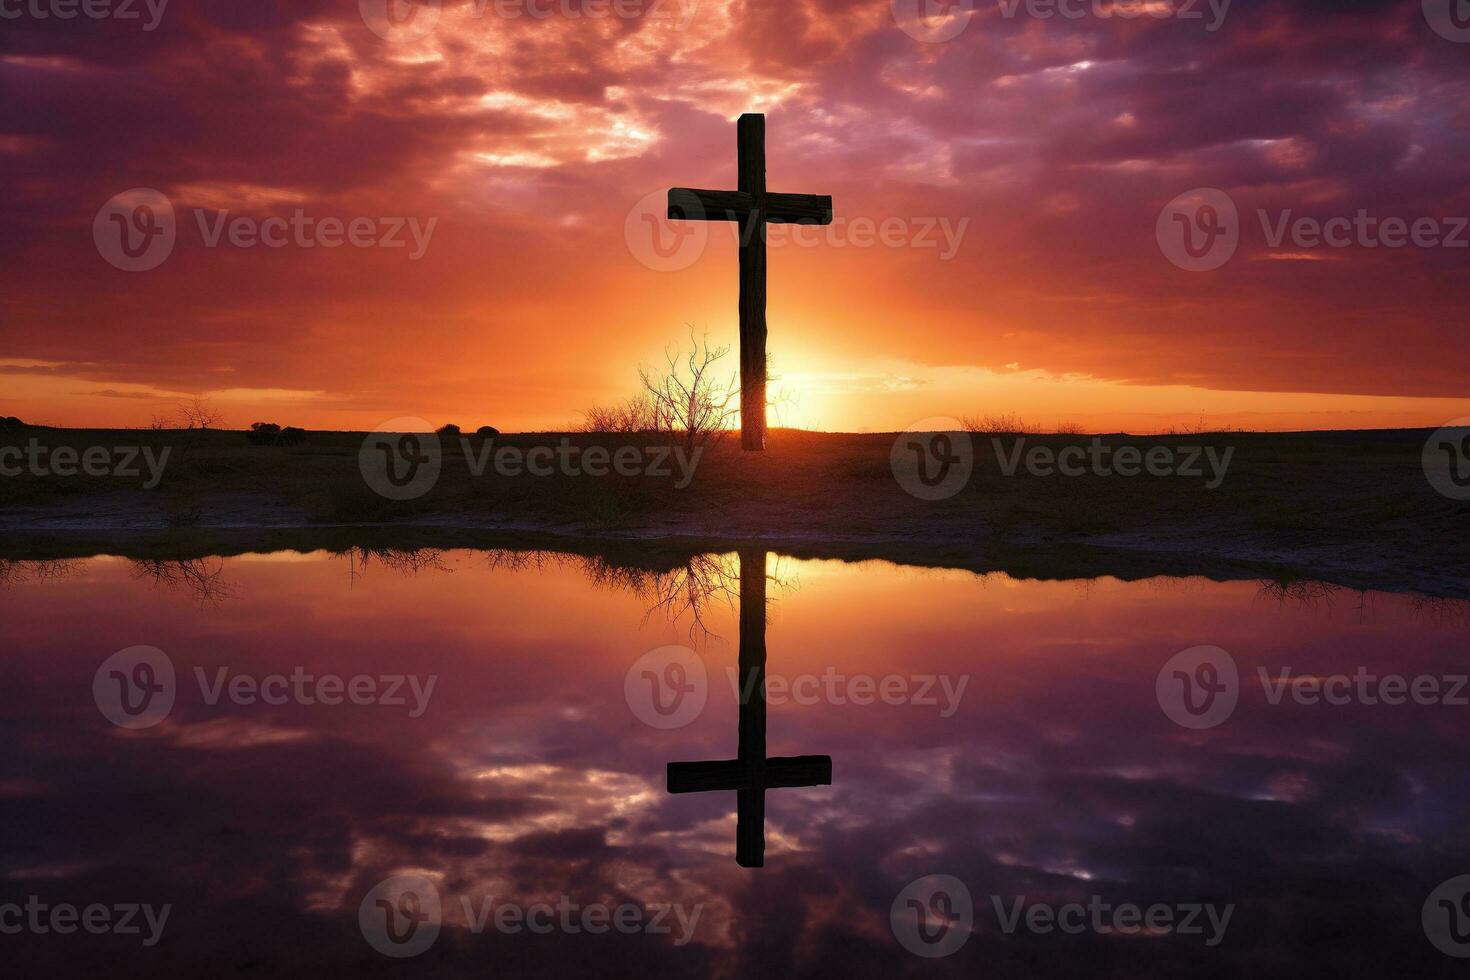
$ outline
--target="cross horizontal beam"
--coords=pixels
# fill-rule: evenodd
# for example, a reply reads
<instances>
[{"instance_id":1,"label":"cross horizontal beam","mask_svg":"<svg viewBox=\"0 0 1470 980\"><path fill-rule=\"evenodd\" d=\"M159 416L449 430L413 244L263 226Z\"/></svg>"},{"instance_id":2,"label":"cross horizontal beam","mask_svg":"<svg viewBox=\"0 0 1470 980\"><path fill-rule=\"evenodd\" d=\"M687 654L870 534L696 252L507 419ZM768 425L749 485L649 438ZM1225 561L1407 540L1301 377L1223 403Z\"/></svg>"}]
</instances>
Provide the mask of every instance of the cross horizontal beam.
<instances>
[{"instance_id":1,"label":"cross horizontal beam","mask_svg":"<svg viewBox=\"0 0 1470 980\"><path fill-rule=\"evenodd\" d=\"M751 215L755 205L755 195L740 191L726 191L685 188L671 188L668 193L668 215L669 219L739 221ZM766 223L783 223L827 225L833 221L832 196L788 193L765 193L765 219Z\"/></svg>"},{"instance_id":2,"label":"cross horizontal beam","mask_svg":"<svg viewBox=\"0 0 1470 980\"><path fill-rule=\"evenodd\" d=\"M667 764L667 788L670 793L690 793L721 790L790 788L832 784L832 761L829 755L808 755L793 757L774 757L766 760L763 769L738 759L697 762L673 762Z\"/></svg>"}]
</instances>

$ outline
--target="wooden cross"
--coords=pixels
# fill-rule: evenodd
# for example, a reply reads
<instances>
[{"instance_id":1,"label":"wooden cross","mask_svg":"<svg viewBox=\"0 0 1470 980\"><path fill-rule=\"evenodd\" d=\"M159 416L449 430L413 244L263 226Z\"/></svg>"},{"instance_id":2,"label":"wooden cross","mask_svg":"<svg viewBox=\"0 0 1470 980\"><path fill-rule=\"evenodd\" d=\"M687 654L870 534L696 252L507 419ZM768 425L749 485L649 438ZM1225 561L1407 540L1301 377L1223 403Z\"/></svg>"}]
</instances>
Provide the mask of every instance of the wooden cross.
<instances>
[{"instance_id":1,"label":"wooden cross","mask_svg":"<svg viewBox=\"0 0 1470 980\"><path fill-rule=\"evenodd\" d=\"M672 187L668 193L668 215L670 219L729 221L739 222L739 299L742 445L745 451L764 451L766 428L767 331L766 318L766 224L771 222L824 225L832 223L833 209L831 196L766 192L765 143L765 116L756 112L740 115L737 125L738 190L731 192Z\"/></svg>"},{"instance_id":2,"label":"wooden cross","mask_svg":"<svg viewBox=\"0 0 1470 980\"><path fill-rule=\"evenodd\" d=\"M761 550L740 553L740 697L738 754L735 760L668 763L667 770L668 791L673 794L734 789L737 793L736 860L741 867L762 867L765 860L765 790L830 784L832 780L831 756L766 757L765 640L765 552Z\"/></svg>"}]
</instances>

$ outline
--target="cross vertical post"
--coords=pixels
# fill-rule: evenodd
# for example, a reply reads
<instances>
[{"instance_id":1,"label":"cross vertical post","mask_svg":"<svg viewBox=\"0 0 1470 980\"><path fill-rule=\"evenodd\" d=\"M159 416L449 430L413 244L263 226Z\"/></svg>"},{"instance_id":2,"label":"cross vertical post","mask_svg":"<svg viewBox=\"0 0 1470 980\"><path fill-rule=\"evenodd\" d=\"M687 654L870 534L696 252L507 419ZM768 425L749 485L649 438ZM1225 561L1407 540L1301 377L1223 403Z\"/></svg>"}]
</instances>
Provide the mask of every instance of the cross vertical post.
<instances>
[{"instance_id":1,"label":"cross vertical post","mask_svg":"<svg viewBox=\"0 0 1470 980\"><path fill-rule=\"evenodd\" d=\"M739 300L742 448L746 451L760 451L766 448L767 331L766 313L767 223L831 224L833 211L831 196L767 192L766 186L765 147L765 116L757 113L745 113L737 121L737 190L731 192L672 187L668 193L668 218L736 222L739 240Z\"/></svg>"},{"instance_id":2,"label":"cross vertical post","mask_svg":"<svg viewBox=\"0 0 1470 980\"><path fill-rule=\"evenodd\" d=\"M767 330L766 315L766 287L767 265L766 232L765 116L760 114L742 114L737 124L738 191L751 197L750 211L739 223L739 328L740 340L742 447L744 451L760 451L766 448Z\"/></svg>"},{"instance_id":3,"label":"cross vertical post","mask_svg":"<svg viewBox=\"0 0 1470 980\"><path fill-rule=\"evenodd\" d=\"M740 552L739 669L741 705L739 715L737 757L751 774L751 784L737 791L736 857L739 866L758 867L764 864L765 836L765 791L767 783L765 674L766 670L766 553L762 548Z\"/></svg>"}]
</instances>

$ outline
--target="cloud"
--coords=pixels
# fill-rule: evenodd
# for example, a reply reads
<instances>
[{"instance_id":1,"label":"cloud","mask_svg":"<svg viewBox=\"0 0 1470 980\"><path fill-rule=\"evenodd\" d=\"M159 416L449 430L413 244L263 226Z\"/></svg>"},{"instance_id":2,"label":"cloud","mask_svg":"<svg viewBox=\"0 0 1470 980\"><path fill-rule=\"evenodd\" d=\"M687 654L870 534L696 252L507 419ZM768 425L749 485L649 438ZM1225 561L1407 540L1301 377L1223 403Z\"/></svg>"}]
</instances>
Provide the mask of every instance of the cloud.
<instances>
[{"instance_id":1,"label":"cloud","mask_svg":"<svg viewBox=\"0 0 1470 980\"><path fill-rule=\"evenodd\" d=\"M630 385L633 371L692 318L727 336L733 331L732 256L719 245L678 275L641 268L621 238L626 214L643 193L672 185L734 186L733 115L766 111L771 188L832 193L841 216L970 219L970 230L951 262L920 249L785 249L771 261L772 352L848 345L872 361L1028 367L1159 386L1180 381L1230 390L1467 397L1470 338L1446 328L1470 299L1461 251L1351 248L1288 262L1262 239L1257 210L1324 219L1361 210L1408 219L1470 215L1470 91L1460 49L1427 29L1417 3L1234 2L1219 31L1177 19L1029 18L983 3L968 30L946 44L920 44L895 27L885 1L700 2L691 19L476 16L472 3L446 3L437 31L415 43L389 44L365 28L354 0L240 4L171 5L159 30L24 24L0 37L0 86L26 95L0 104L0 152L7 160L7 211L0 219L0 315L11 355L48 364L86 362L88 381L194 391L218 386L327 393L310 425L472 409L493 399L513 425L555 424ZM263 215L440 219L430 250L416 263L391 249L209 248L197 230L197 208ZM1186 274L1162 258L1153 230L1163 204L1194 187L1223 188L1239 205L1243 236L1238 256L1215 274ZM106 265L91 242L91 220L105 200L131 187L157 187L178 210L179 243L159 270L130 276Z\"/></svg>"}]
</instances>

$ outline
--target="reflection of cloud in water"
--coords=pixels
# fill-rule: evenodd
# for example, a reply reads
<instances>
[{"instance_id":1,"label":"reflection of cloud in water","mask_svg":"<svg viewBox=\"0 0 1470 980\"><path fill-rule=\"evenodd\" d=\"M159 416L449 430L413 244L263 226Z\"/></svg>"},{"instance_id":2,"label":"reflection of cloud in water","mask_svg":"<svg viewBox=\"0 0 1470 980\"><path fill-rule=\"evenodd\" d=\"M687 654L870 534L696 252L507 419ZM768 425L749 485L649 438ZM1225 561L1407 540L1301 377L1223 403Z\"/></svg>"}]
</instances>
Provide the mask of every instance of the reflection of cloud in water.
<instances>
[{"instance_id":1,"label":"reflection of cloud in water","mask_svg":"<svg viewBox=\"0 0 1470 980\"><path fill-rule=\"evenodd\" d=\"M1438 970L1404 916L1442 878L1470 869L1465 711L1415 706L1307 710L1246 695L1226 725L1200 733L1174 727L1154 704L1154 674L1171 653L1205 639L1231 650L1249 680L1258 665L1289 663L1298 671L1463 672L1462 632L1428 623L1410 599L1378 595L1371 620L1257 599L1255 583L1197 583L1184 590L1100 580L1084 595L1070 583L1014 582L983 590L964 576L825 565L782 601L768 637L772 672L964 673L974 677L961 710L949 719L913 706L772 706L772 753L831 752L835 785L768 798L768 867L753 874L730 862L733 816L728 794L665 795L662 768L670 759L728 757L735 721L726 647L711 644L712 690L705 716L678 733L653 732L631 717L620 693L625 668L670 626L645 622L648 591L591 588L579 561L541 561L538 576L449 552L453 576L364 576L346 590L338 562L237 564L240 592L211 617L185 617L121 566L99 563L67 584L0 595L13 646L3 664L14 707L0 722L12 755L0 761L0 868L76 870L57 882L190 906L171 938L180 963L210 962L213 941L226 933L276 966L282 937L309 936L322 956L362 957L355 902L383 876L414 871L433 879L447 898L444 948L483 961L482 945L540 965L594 969L614 946L536 945L530 936L467 936L458 900L705 904L695 945L724 950L723 973L898 974L915 966L887 932L888 903L908 880L940 870L963 878L986 913L990 894L1044 901L1231 901L1239 906L1227 945L1207 959L1181 937L1151 939L1146 952L1096 937L1001 937L989 921L942 970L999 976L1020 955L1032 976L1083 962L1108 975L1174 975L1214 963L1215 972L1364 974L1388 957L1421 976ZM423 719L373 708L210 707L184 696L156 738L119 737L83 698L104 655L146 637L171 653L187 686L196 662L230 664L233 673L410 671L442 677ZM667 941L626 948L641 967L678 976L709 972L713 962L670 956ZM658 567L618 583L678 572Z\"/></svg>"}]
</instances>

